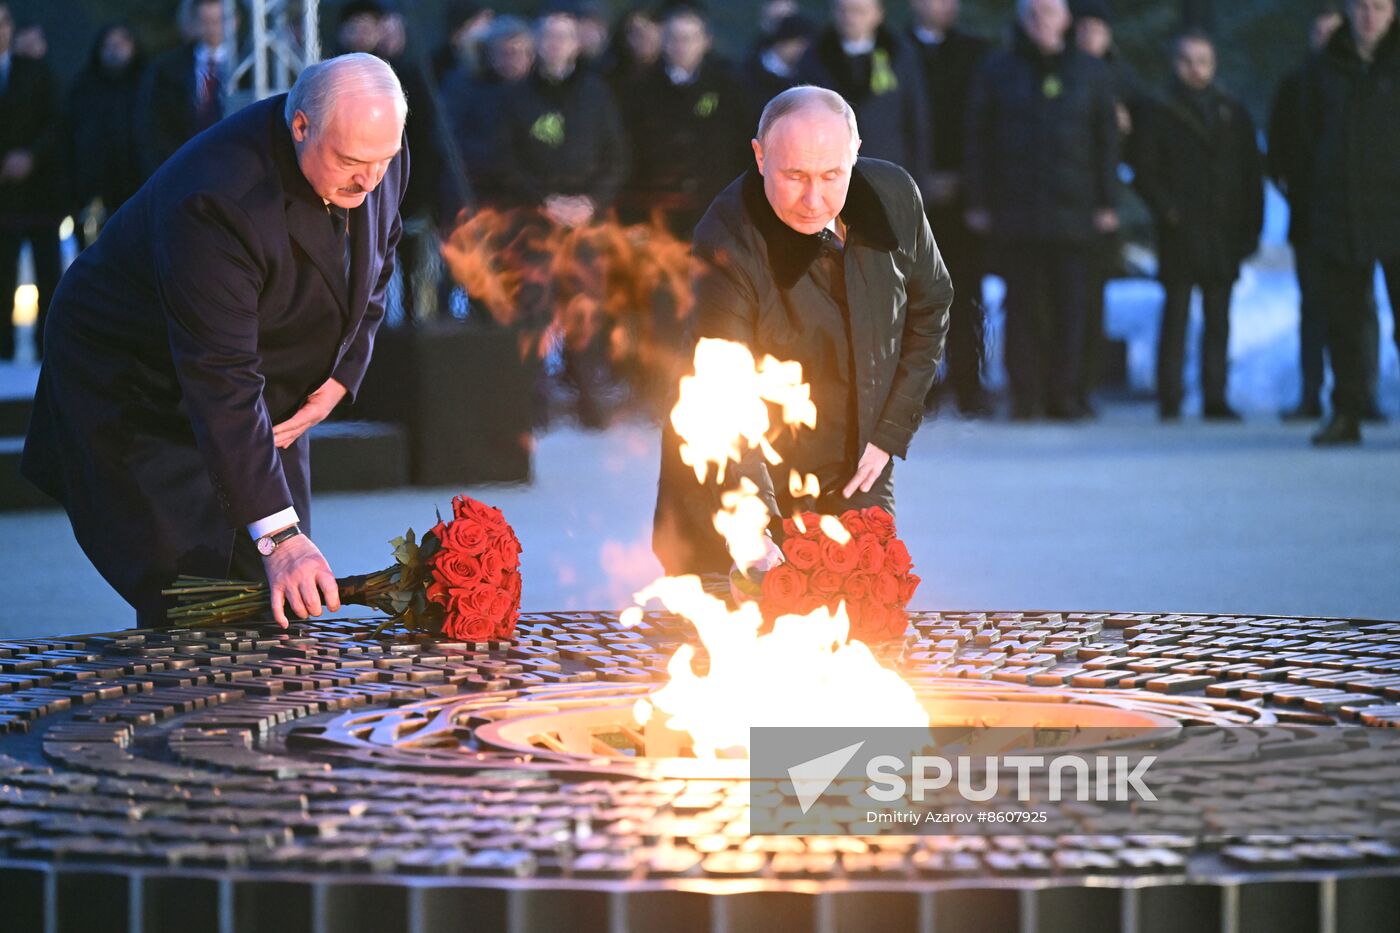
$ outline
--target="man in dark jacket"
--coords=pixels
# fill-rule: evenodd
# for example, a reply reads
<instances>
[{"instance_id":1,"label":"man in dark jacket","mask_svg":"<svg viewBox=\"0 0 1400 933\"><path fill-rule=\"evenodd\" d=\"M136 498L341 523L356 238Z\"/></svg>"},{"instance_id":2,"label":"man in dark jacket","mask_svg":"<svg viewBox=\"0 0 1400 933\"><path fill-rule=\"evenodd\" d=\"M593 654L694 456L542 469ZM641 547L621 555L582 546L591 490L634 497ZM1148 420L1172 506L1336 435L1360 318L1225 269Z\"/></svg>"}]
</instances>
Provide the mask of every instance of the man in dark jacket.
<instances>
[{"instance_id":1,"label":"man in dark jacket","mask_svg":"<svg viewBox=\"0 0 1400 933\"><path fill-rule=\"evenodd\" d=\"M13 359L16 339L12 316L12 302L16 289L19 253L26 240L33 250L38 292L38 318L35 325L35 348L41 355L44 317L60 273L58 220L62 218L58 146L60 106L56 81L45 62L13 53L11 46L15 28L8 4L0 2L0 319L0 359Z\"/></svg>"},{"instance_id":2,"label":"man in dark jacket","mask_svg":"<svg viewBox=\"0 0 1400 933\"><path fill-rule=\"evenodd\" d=\"M748 95L732 74L728 64L711 52L711 37L705 20L695 8L681 6L670 12L664 20L661 64L630 89L622 109L633 154L632 171L622 216L625 222L644 222L658 211L675 236L688 240L700 218L715 196L742 170L747 157L750 120Z\"/></svg>"},{"instance_id":3,"label":"man in dark jacket","mask_svg":"<svg viewBox=\"0 0 1400 933\"><path fill-rule=\"evenodd\" d=\"M893 162L911 173L923 190L927 183L928 152L930 143L922 76L916 56L896 32L885 26L882 0L832 0L832 26L818 36L797 71L801 82L835 90L852 104L865 137L863 156Z\"/></svg>"},{"instance_id":4,"label":"man in dark jacket","mask_svg":"<svg viewBox=\"0 0 1400 933\"><path fill-rule=\"evenodd\" d=\"M1297 407L1283 414L1287 421L1316 420L1322 416L1322 390L1326 368L1325 357L1326 336L1325 297L1317 294L1315 275L1316 260L1308 233L1309 192L1299 159L1307 146L1303 133L1301 112L1303 89L1312 55L1280 81L1270 111L1267 130L1268 146L1267 171L1289 204L1288 239L1294 254L1295 273L1299 289L1301 395ZM1375 394L1378 376L1379 330L1375 308L1360 317L1365 343L1364 357L1369 369L1367 383L1370 393L1367 405L1368 415L1378 415ZM1322 52L1345 19L1339 11L1326 11L1313 19L1309 39L1314 54Z\"/></svg>"},{"instance_id":5,"label":"man in dark jacket","mask_svg":"<svg viewBox=\"0 0 1400 933\"><path fill-rule=\"evenodd\" d=\"M948 379L954 388L959 410L966 416L985 415L988 410L981 379L984 350L984 310L982 302L982 281L985 275L984 246L979 235L970 230L965 223L964 169L967 109L973 77L989 50L988 41L958 28L959 0L912 0L914 22L909 31L910 44L917 50L924 77L928 124L933 128L928 188L925 194L931 225L953 279L957 293L952 307L947 352Z\"/></svg>"},{"instance_id":6,"label":"man in dark jacket","mask_svg":"<svg viewBox=\"0 0 1400 933\"><path fill-rule=\"evenodd\" d=\"M49 350L41 372L21 468L25 476L65 505L79 544L108 582L136 608L141 624L159 624L165 611L160 591L181 574L270 580L273 616L285 623L283 598L299 617L338 607L334 575L306 533L310 495L308 430L359 387L370 357L400 232L399 205L407 173L407 153L400 150L406 103L393 72L373 56L348 56L308 67L290 93L252 104L182 149L112 218L104 235L69 267L55 296L48 324Z\"/></svg>"},{"instance_id":7,"label":"man in dark jacket","mask_svg":"<svg viewBox=\"0 0 1400 933\"><path fill-rule=\"evenodd\" d=\"M752 112L756 114L776 95L798 83L798 72L817 32L816 24L803 14L793 13L783 18L750 55L745 68L745 77L749 92Z\"/></svg>"},{"instance_id":8,"label":"man in dark jacket","mask_svg":"<svg viewBox=\"0 0 1400 933\"><path fill-rule=\"evenodd\" d=\"M143 153L146 174L151 173L191 137L218 122L224 116L224 97L231 63L227 62L224 46L224 16L222 0L182 0L179 11L179 26L187 42L153 60L145 79L139 117L144 142Z\"/></svg>"},{"instance_id":9,"label":"man in dark jacket","mask_svg":"<svg viewBox=\"0 0 1400 933\"><path fill-rule=\"evenodd\" d=\"M861 144L852 110L839 96L823 89L798 87L777 96L764 111L753 146L757 165L722 192L695 231L693 335L742 342L756 355L800 362L817 410L816 427L775 441L785 473L775 483L762 460L746 462L742 470L757 486L775 522L803 507L828 514L875 505L894 512L891 457L904 457L923 416L923 402L939 365L953 289L925 216L918 190L908 173L887 162L855 158ZM663 435L661 477L652 545L669 574L724 571L732 561L712 525L715 490L702 488L680 460L677 438L669 429ZM788 488L787 469L818 477L820 497L799 497ZM763 570L781 557L771 541Z\"/></svg>"},{"instance_id":10,"label":"man in dark jacket","mask_svg":"<svg viewBox=\"0 0 1400 933\"><path fill-rule=\"evenodd\" d=\"M1318 446L1360 443L1360 422L1368 401L1366 345L1362 316L1370 311L1374 269L1378 261L1384 271L1393 312L1400 321L1400 27L1396 26L1395 0L1349 0L1346 27L1338 30L1320 55L1313 60L1303 86L1301 167L1309 186L1308 236L1317 257L1317 289L1327 300L1327 345L1334 376L1333 417L1312 439Z\"/></svg>"},{"instance_id":11,"label":"man in dark jacket","mask_svg":"<svg viewBox=\"0 0 1400 933\"><path fill-rule=\"evenodd\" d=\"M1231 294L1242 261L1256 250L1263 221L1263 169L1254 125L1242 104L1215 85L1215 51L1212 42L1202 34L1184 34L1175 42L1175 81L1164 101L1149 116L1138 146L1137 187L1156 219L1159 277L1166 291L1158 340L1157 387L1159 414L1165 421L1179 418L1186 332L1193 289L1200 287L1204 319L1201 353L1201 379L1206 420L1240 420L1227 401L1229 319Z\"/></svg>"},{"instance_id":12,"label":"man in dark jacket","mask_svg":"<svg viewBox=\"0 0 1400 933\"><path fill-rule=\"evenodd\" d=\"M1078 400L1086 297L1096 239L1118 227L1115 197L1119 134L1111 76L1103 63L1084 54L1065 41L1071 18L1064 0L1018 0L1018 23L1011 48L989 57L975 78L971 97L965 163L969 227L990 236L995 250L994 267L1006 281L1006 360L1013 396L1013 418L1028 419L1044 414L1069 421L1086 415Z\"/></svg>"}]
</instances>

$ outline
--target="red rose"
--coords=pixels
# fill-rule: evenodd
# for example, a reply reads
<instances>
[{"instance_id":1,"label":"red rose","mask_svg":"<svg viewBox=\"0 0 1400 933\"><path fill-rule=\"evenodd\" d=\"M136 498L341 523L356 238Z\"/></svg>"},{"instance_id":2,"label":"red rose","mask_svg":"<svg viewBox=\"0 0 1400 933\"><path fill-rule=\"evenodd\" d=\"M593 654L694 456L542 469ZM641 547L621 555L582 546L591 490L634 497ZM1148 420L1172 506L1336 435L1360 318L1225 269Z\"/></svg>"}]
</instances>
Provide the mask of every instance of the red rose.
<instances>
[{"instance_id":1,"label":"red rose","mask_svg":"<svg viewBox=\"0 0 1400 933\"><path fill-rule=\"evenodd\" d=\"M451 594L448 585L439 579L434 579L427 587L425 593L427 599L438 604L446 610L451 602Z\"/></svg>"},{"instance_id":2,"label":"red rose","mask_svg":"<svg viewBox=\"0 0 1400 933\"><path fill-rule=\"evenodd\" d=\"M521 550L521 545L511 529L507 526L503 526L491 544L491 550L497 555L503 568L507 570L512 570L518 567Z\"/></svg>"},{"instance_id":3,"label":"red rose","mask_svg":"<svg viewBox=\"0 0 1400 933\"><path fill-rule=\"evenodd\" d=\"M450 638L466 641L486 641L492 638L496 630L494 623L483 615L471 615L454 617L450 616L445 620L443 631Z\"/></svg>"},{"instance_id":4,"label":"red rose","mask_svg":"<svg viewBox=\"0 0 1400 933\"><path fill-rule=\"evenodd\" d=\"M893 517L881 507L871 507L863 510L861 514L867 523L871 532L875 534L883 541L887 541L895 536L895 526Z\"/></svg>"},{"instance_id":5,"label":"red rose","mask_svg":"<svg viewBox=\"0 0 1400 933\"><path fill-rule=\"evenodd\" d=\"M901 588L899 604L903 607L907 607L912 601L914 594L921 582L921 578L916 575L908 574L901 582Z\"/></svg>"},{"instance_id":6,"label":"red rose","mask_svg":"<svg viewBox=\"0 0 1400 933\"><path fill-rule=\"evenodd\" d=\"M852 572L858 567L860 556L859 550L853 545L853 541L841 544L829 538L824 538L821 543L822 565L828 569L843 576Z\"/></svg>"},{"instance_id":7,"label":"red rose","mask_svg":"<svg viewBox=\"0 0 1400 933\"><path fill-rule=\"evenodd\" d=\"M885 549L874 534L865 534L856 540L855 545L858 551L858 567L861 572L871 574L878 574L884 569L885 561Z\"/></svg>"},{"instance_id":8,"label":"red rose","mask_svg":"<svg viewBox=\"0 0 1400 933\"><path fill-rule=\"evenodd\" d=\"M820 597L827 598L834 596L840 592L843 581L843 576L827 568L819 568L812 575L809 582L809 587L812 593Z\"/></svg>"},{"instance_id":9,"label":"red rose","mask_svg":"<svg viewBox=\"0 0 1400 933\"><path fill-rule=\"evenodd\" d=\"M787 559L795 569L802 571L808 571L816 567L821 557L821 546L815 541L802 537L789 537L784 542L782 549Z\"/></svg>"},{"instance_id":10,"label":"red rose","mask_svg":"<svg viewBox=\"0 0 1400 933\"><path fill-rule=\"evenodd\" d=\"M497 622L495 633L496 639L507 640L513 638L518 618L518 612L513 609L507 613L505 617Z\"/></svg>"},{"instance_id":11,"label":"red rose","mask_svg":"<svg viewBox=\"0 0 1400 933\"><path fill-rule=\"evenodd\" d=\"M498 625L505 620L514 608L510 594L503 590L497 590L492 600L490 616Z\"/></svg>"},{"instance_id":12,"label":"red rose","mask_svg":"<svg viewBox=\"0 0 1400 933\"><path fill-rule=\"evenodd\" d=\"M913 563L907 547L901 539L894 539L887 544L885 550L886 568L897 574L906 574L912 569Z\"/></svg>"},{"instance_id":13,"label":"red rose","mask_svg":"<svg viewBox=\"0 0 1400 933\"><path fill-rule=\"evenodd\" d=\"M506 570L499 554L493 549L487 549L478 560L480 565L480 578L482 582L498 587L502 584Z\"/></svg>"},{"instance_id":14,"label":"red rose","mask_svg":"<svg viewBox=\"0 0 1400 933\"><path fill-rule=\"evenodd\" d=\"M447 523L441 520L423 536L425 540L428 535L434 536L440 543L444 540L446 533Z\"/></svg>"},{"instance_id":15,"label":"red rose","mask_svg":"<svg viewBox=\"0 0 1400 933\"><path fill-rule=\"evenodd\" d=\"M869 598L872 587L872 576L865 573L856 573L849 576L846 580L843 591L852 603L860 602Z\"/></svg>"},{"instance_id":16,"label":"red rose","mask_svg":"<svg viewBox=\"0 0 1400 933\"><path fill-rule=\"evenodd\" d=\"M859 537L871 531L869 524L858 510L848 510L839 517L843 526L850 532L853 537Z\"/></svg>"},{"instance_id":17,"label":"red rose","mask_svg":"<svg viewBox=\"0 0 1400 933\"><path fill-rule=\"evenodd\" d=\"M872 588L871 593L872 599L881 605L887 607L891 606L898 602L900 595L900 583L894 575L885 572L872 578Z\"/></svg>"},{"instance_id":18,"label":"red rose","mask_svg":"<svg viewBox=\"0 0 1400 933\"><path fill-rule=\"evenodd\" d=\"M479 555L487 546L489 539L486 527L470 518L458 518L447 524L442 539L443 549L456 551L474 556Z\"/></svg>"},{"instance_id":19,"label":"red rose","mask_svg":"<svg viewBox=\"0 0 1400 933\"><path fill-rule=\"evenodd\" d=\"M804 512L799 516L802 522L801 529L793 518L784 519L783 524L786 537L811 536L819 529L820 516L812 512Z\"/></svg>"},{"instance_id":20,"label":"red rose","mask_svg":"<svg viewBox=\"0 0 1400 933\"><path fill-rule=\"evenodd\" d=\"M522 591L522 580L521 575L517 572L512 572L507 574L506 580L503 585L511 597L513 605L518 607L521 599Z\"/></svg>"},{"instance_id":21,"label":"red rose","mask_svg":"<svg viewBox=\"0 0 1400 933\"><path fill-rule=\"evenodd\" d=\"M440 550L433 560L433 570L434 578L441 581L450 587L456 587L474 584L482 579L483 569L479 559L455 550Z\"/></svg>"},{"instance_id":22,"label":"red rose","mask_svg":"<svg viewBox=\"0 0 1400 933\"><path fill-rule=\"evenodd\" d=\"M764 602L770 605L777 614L788 612L796 601L806 595L808 587L808 577L787 562L775 567L764 576L762 586L762 595Z\"/></svg>"}]
</instances>

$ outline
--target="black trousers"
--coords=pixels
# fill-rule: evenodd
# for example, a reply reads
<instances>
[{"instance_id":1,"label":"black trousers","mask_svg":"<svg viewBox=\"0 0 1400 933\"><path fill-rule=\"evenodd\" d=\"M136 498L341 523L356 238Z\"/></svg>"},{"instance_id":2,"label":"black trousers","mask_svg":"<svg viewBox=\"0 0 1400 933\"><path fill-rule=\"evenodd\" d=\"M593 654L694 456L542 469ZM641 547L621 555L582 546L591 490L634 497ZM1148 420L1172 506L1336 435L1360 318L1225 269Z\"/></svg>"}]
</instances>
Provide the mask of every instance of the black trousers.
<instances>
[{"instance_id":1,"label":"black trousers","mask_svg":"<svg viewBox=\"0 0 1400 933\"><path fill-rule=\"evenodd\" d=\"M1174 414L1179 410L1183 394L1183 371L1186 335L1192 293L1197 284L1186 280L1163 281L1166 295L1160 323L1157 353L1157 392L1159 409ZM1229 316L1233 283L1228 282L1200 283L1205 324L1201 344L1201 374L1202 392L1206 408L1225 408L1228 371Z\"/></svg>"},{"instance_id":2,"label":"black trousers","mask_svg":"<svg viewBox=\"0 0 1400 933\"><path fill-rule=\"evenodd\" d=\"M1376 367L1374 349L1368 352L1367 337L1368 317L1374 322L1375 315L1373 281L1374 263L1343 263L1331 257L1321 256L1316 258L1317 292L1325 301L1327 348L1334 374L1333 407L1335 413L1361 417L1372 399L1371 375ZM1400 254L1380 261L1394 315L1400 316ZM1395 338L1400 346L1400 332Z\"/></svg>"},{"instance_id":3,"label":"black trousers","mask_svg":"<svg viewBox=\"0 0 1400 933\"><path fill-rule=\"evenodd\" d=\"M983 403L983 375L985 347L985 308L982 296L982 283L986 274L985 247L981 238L965 225L960 208L935 208L929 211L929 220L936 244L952 278L955 293L951 308L946 350L946 375L936 392L951 385L960 409L967 411L979 408Z\"/></svg>"},{"instance_id":4,"label":"black trousers","mask_svg":"<svg viewBox=\"0 0 1400 933\"><path fill-rule=\"evenodd\" d=\"M1096 244L1088 266L1089 281L1086 289L1084 333L1079 391L1079 401L1087 403L1089 396L1101 385L1105 337L1105 293L1108 282L1116 268L1119 243L1118 233L1104 235Z\"/></svg>"},{"instance_id":5,"label":"black trousers","mask_svg":"<svg viewBox=\"0 0 1400 933\"><path fill-rule=\"evenodd\" d=\"M1006 288L1006 364L1017 414L1036 414L1043 410L1068 413L1076 407L1082 357L1085 298L1089 282L1092 245L1075 242L1005 244L998 252L998 260Z\"/></svg>"},{"instance_id":6,"label":"black trousers","mask_svg":"<svg viewBox=\"0 0 1400 933\"><path fill-rule=\"evenodd\" d=\"M59 235L57 226L48 224L31 224L23 226L6 226L0 223L0 310L4 319L0 324L0 359L13 359L16 351L16 330L13 320L11 303L18 283L18 262L22 244L27 240L31 245L38 296L38 313L34 330L36 356L41 357L43 348L43 330L49 303L62 272Z\"/></svg>"},{"instance_id":7,"label":"black trousers","mask_svg":"<svg viewBox=\"0 0 1400 933\"><path fill-rule=\"evenodd\" d=\"M1319 258L1310 251L1295 247L1295 269L1300 291L1300 366L1302 378L1301 406L1319 407L1326 368L1327 320L1327 295L1318 291L1317 279ZM1367 366L1368 406L1374 402L1379 378L1379 326L1373 291L1367 289L1367 302L1369 309L1359 320L1363 343L1363 357Z\"/></svg>"}]
</instances>

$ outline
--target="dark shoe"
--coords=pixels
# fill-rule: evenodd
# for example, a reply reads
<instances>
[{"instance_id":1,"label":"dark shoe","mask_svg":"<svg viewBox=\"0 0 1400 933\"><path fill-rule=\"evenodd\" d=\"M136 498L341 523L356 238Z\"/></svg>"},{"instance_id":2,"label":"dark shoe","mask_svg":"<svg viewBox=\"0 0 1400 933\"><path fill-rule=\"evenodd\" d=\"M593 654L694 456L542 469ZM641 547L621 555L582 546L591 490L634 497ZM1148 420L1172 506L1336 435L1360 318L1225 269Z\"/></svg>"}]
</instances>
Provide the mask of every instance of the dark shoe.
<instances>
[{"instance_id":1,"label":"dark shoe","mask_svg":"<svg viewBox=\"0 0 1400 933\"><path fill-rule=\"evenodd\" d=\"M1203 415L1204 419L1208 421L1229 422L1242 422L1242 417L1228 405L1222 404L1209 405L1204 408Z\"/></svg>"},{"instance_id":2,"label":"dark shoe","mask_svg":"<svg viewBox=\"0 0 1400 933\"><path fill-rule=\"evenodd\" d=\"M1011 422L1030 422L1038 419L1039 414L1034 405L1026 403L1013 403L1010 415Z\"/></svg>"},{"instance_id":3,"label":"dark shoe","mask_svg":"<svg viewBox=\"0 0 1400 933\"><path fill-rule=\"evenodd\" d=\"M1158 412L1159 421L1172 423L1180 421L1180 411L1176 408L1161 408Z\"/></svg>"},{"instance_id":4,"label":"dark shoe","mask_svg":"<svg viewBox=\"0 0 1400 933\"><path fill-rule=\"evenodd\" d=\"M1322 417L1322 408L1317 402L1305 402L1292 409L1285 411L1281 416L1283 421L1288 422L1316 421Z\"/></svg>"},{"instance_id":5,"label":"dark shoe","mask_svg":"<svg viewBox=\"0 0 1400 933\"><path fill-rule=\"evenodd\" d=\"M1090 415L1076 403L1063 403L1049 406L1046 412L1046 417L1051 420L1061 422L1075 422L1084 420Z\"/></svg>"},{"instance_id":6,"label":"dark shoe","mask_svg":"<svg viewBox=\"0 0 1400 933\"><path fill-rule=\"evenodd\" d=\"M1331 419L1324 427L1312 436L1311 441L1314 446L1323 447L1360 444L1361 440L1359 421L1355 416L1336 414Z\"/></svg>"},{"instance_id":7,"label":"dark shoe","mask_svg":"<svg viewBox=\"0 0 1400 933\"><path fill-rule=\"evenodd\" d=\"M1361 419L1364 423L1380 425L1384 425L1388 423L1388 417L1382 412L1374 399L1372 399L1362 413Z\"/></svg>"}]
</instances>

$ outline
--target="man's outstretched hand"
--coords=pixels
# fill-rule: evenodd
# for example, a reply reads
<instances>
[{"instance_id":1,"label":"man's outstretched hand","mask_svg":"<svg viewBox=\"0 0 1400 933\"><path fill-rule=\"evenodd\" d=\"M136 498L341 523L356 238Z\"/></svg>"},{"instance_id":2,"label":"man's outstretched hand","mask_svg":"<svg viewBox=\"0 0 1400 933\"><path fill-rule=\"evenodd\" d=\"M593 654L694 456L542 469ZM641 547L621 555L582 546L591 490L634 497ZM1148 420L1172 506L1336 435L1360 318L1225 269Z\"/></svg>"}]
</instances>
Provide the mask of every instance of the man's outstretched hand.
<instances>
[{"instance_id":1,"label":"man's outstretched hand","mask_svg":"<svg viewBox=\"0 0 1400 933\"><path fill-rule=\"evenodd\" d=\"M860 460L855 474L843 489L843 496L848 499L852 497L856 491L869 492L890 461L890 454L872 444L868 443Z\"/></svg>"},{"instance_id":2,"label":"man's outstretched hand","mask_svg":"<svg viewBox=\"0 0 1400 933\"><path fill-rule=\"evenodd\" d=\"M275 445L279 448L287 448L292 444L307 430L324 420L347 394L347 389L332 377L313 392L291 418L273 427Z\"/></svg>"},{"instance_id":3,"label":"man's outstretched hand","mask_svg":"<svg viewBox=\"0 0 1400 933\"><path fill-rule=\"evenodd\" d=\"M305 619L308 615L320 617L323 606L332 612L340 611L340 602L337 583L329 565L315 544L306 535L296 535L279 544L272 555L263 558L271 592L271 604L275 620L285 629L288 623L284 607L284 600L298 619Z\"/></svg>"}]
</instances>

